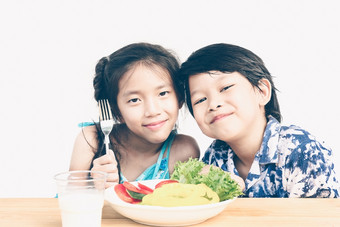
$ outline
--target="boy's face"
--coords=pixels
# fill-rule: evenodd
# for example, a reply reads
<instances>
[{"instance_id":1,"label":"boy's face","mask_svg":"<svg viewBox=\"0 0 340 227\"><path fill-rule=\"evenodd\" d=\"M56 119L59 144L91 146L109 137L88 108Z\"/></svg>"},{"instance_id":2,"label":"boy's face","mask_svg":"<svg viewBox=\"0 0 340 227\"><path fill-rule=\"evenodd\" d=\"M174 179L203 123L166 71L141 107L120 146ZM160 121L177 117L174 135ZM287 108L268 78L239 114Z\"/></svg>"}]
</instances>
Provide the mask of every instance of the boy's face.
<instances>
[{"instance_id":1,"label":"boy's face","mask_svg":"<svg viewBox=\"0 0 340 227\"><path fill-rule=\"evenodd\" d=\"M195 119L203 133L209 137L225 141L226 143L238 142L244 138L253 136L255 132L264 127L265 121L265 116L263 96L259 89L254 87L243 75L237 72L229 73L224 73L217 71L213 71L209 73L203 73L195 75L189 77L189 84L192 106Z\"/></svg>"}]
</instances>

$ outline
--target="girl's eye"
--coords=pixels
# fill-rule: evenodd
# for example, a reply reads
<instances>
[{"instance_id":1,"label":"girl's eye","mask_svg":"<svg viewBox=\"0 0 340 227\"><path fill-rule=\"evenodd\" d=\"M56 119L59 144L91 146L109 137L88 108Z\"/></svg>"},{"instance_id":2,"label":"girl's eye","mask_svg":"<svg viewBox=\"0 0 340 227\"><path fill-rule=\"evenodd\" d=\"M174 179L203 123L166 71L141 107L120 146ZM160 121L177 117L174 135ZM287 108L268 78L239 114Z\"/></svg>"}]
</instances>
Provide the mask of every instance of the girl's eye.
<instances>
[{"instance_id":1,"label":"girl's eye","mask_svg":"<svg viewBox=\"0 0 340 227\"><path fill-rule=\"evenodd\" d=\"M197 100L199 101L194 102L194 105L196 105L203 102L207 99L205 96L204 98Z\"/></svg>"},{"instance_id":2,"label":"girl's eye","mask_svg":"<svg viewBox=\"0 0 340 227\"><path fill-rule=\"evenodd\" d=\"M232 87L234 85L229 85L231 86L227 86L223 88L222 88L220 92L222 92Z\"/></svg>"},{"instance_id":3,"label":"girl's eye","mask_svg":"<svg viewBox=\"0 0 340 227\"><path fill-rule=\"evenodd\" d=\"M160 92L159 96L160 94L160 96L164 96L168 94L170 92L168 91L162 91L164 92Z\"/></svg>"},{"instance_id":4,"label":"girl's eye","mask_svg":"<svg viewBox=\"0 0 340 227\"><path fill-rule=\"evenodd\" d=\"M131 99L127 102L130 103L136 103L140 100L138 98L134 98L132 99Z\"/></svg>"}]
</instances>

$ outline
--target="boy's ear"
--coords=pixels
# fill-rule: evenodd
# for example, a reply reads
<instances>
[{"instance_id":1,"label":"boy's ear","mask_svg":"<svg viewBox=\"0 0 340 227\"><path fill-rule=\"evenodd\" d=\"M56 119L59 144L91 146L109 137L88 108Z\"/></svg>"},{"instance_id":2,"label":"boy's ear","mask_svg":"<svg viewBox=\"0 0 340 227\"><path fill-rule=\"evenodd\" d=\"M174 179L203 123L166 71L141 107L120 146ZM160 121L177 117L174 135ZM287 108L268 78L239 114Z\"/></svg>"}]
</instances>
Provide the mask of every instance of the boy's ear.
<instances>
[{"instance_id":1,"label":"boy's ear","mask_svg":"<svg viewBox=\"0 0 340 227\"><path fill-rule=\"evenodd\" d=\"M271 84L268 79L262 78L264 79L259 80L258 85L260 96L259 104L264 106L270 101L271 97L271 92L272 88Z\"/></svg>"}]
</instances>

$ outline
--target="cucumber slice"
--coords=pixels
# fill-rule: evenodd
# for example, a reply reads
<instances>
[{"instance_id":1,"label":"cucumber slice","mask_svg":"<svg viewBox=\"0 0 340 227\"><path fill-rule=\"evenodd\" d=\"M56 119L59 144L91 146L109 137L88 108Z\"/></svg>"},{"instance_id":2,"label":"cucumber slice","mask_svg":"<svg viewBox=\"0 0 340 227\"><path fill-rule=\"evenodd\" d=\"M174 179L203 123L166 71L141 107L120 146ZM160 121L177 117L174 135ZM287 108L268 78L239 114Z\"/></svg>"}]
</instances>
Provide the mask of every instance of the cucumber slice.
<instances>
[{"instance_id":1,"label":"cucumber slice","mask_svg":"<svg viewBox=\"0 0 340 227\"><path fill-rule=\"evenodd\" d=\"M147 194L144 194L132 191L127 189L128 194L133 198L135 199L142 200L142 198Z\"/></svg>"}]
</instances>

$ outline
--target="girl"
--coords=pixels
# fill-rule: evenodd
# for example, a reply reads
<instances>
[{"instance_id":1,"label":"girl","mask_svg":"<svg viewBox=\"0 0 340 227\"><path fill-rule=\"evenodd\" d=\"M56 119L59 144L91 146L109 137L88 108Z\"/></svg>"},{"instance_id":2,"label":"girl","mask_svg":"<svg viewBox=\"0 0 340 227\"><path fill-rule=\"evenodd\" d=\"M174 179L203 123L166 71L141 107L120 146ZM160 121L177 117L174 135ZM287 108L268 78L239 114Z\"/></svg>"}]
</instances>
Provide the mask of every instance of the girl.
<instances>
[{"instance_id":1,"label":"girl","mask_svg":"<svg viewBox=\"0 0 340 227\"><path fill-rule=\"evenodd\" d=\"M334 169L334 165L332 161L332 151L306 131L296 126L281 126L281 115L275 87L269 72L260 58L250 51L240 47L223 43L210 45L195 52L182 65L180 76L185 86L186 100L189 109L203 133L208 136L215 139L206 152L203 158L205 163L214 165L240 176L245 182L244 196L249 197L339 197L339 186Z\"/></svg>"},{"instance_id":2,"label":"girl","mask_svg":"<svg viewBox=\"0 0 340 227\"><path fill-rule=\"evenodd\" d=\"M184 95L179 83L174 79L179 69L179 64L176 58L161 46L144 43L136 43L121 48L107 57L103 57L96 66L96 73L94 78L95 100L108 99L110 104L113 116L118 123L114 127L110 135L111 150L105 155L105 149L103 143L103 134L97 124L83 128L82 132L76 138L70 165L70 170L80 170L89 169L103 171L109 173L106 188L118 182L154 179L167 179L174 170L174 164L178 161L186 161L189 157L199 158L199 149L195 140L191 137L184 135L176 134L174 127L178 117L179 109L184 101Z\"/></svg>"}]
</instances>

